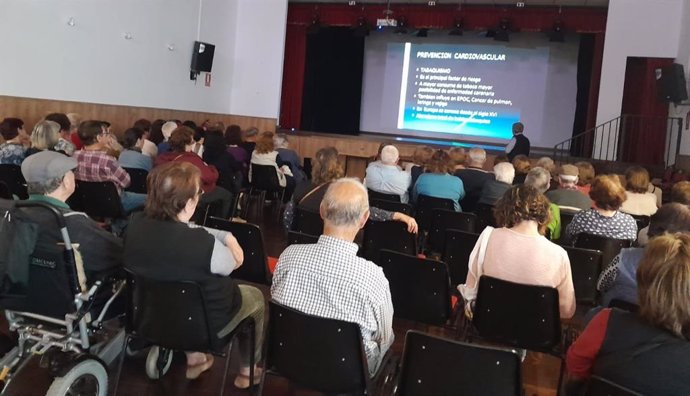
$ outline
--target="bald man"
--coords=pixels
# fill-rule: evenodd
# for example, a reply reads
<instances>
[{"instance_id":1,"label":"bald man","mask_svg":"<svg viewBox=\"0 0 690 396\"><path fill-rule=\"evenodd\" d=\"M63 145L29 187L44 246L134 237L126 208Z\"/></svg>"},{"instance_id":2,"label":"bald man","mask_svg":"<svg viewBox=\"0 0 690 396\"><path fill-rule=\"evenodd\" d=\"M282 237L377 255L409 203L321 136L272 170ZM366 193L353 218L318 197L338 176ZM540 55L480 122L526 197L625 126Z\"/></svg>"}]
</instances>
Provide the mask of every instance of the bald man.
<instances>
[{"instance_id":1,"label":"bald man","mask_svg":"<svg viewBox=\"0 0 690 396\"><path fill-rule=\"evenodd\" d=\"M359 246L353 242L358 232L365 224L369 216L368 196L365 187L356 179L344 178L331 183L320 205L320 213L324 223L324 231L316 244L291 245L280 256L273 278L271 293L273 301L311 315L357 323L360 327L371 376L373 375L394 339L392 327L393 309L388 281L380 268L372 262L356 256Z\"/></svg>"}]
</instances>

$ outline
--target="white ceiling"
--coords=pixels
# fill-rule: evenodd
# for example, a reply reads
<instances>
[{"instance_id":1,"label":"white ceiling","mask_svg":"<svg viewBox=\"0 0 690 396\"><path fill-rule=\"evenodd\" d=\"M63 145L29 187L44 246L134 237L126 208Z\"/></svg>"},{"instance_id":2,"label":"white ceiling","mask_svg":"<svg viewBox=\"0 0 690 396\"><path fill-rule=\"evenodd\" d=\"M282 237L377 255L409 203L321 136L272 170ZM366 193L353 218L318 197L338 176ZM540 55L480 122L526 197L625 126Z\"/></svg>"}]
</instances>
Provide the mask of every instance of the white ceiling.
<instances>
[{"instance_id":1,"label":"white ceiling","mask_svg":"<svg viewBox=\"0 0 690 396\"><path fill-rule=\"evenodd\" d=\"M575 6L598 7L607 7L610 0L521 0L527 7L532 6ZM437 5L449 4L476 5L486 5L515 6L519 0L436 0ZM310 0L289 0L290 3L334 3L348 4L348 0L322 0L318 1ZM402 4L427 4L429 0L407 0L405 1L392 1L392 3L397 5ZM387 1L377 0L356 0L358 4L385 4Z\"/></svg>"}]
</instances>

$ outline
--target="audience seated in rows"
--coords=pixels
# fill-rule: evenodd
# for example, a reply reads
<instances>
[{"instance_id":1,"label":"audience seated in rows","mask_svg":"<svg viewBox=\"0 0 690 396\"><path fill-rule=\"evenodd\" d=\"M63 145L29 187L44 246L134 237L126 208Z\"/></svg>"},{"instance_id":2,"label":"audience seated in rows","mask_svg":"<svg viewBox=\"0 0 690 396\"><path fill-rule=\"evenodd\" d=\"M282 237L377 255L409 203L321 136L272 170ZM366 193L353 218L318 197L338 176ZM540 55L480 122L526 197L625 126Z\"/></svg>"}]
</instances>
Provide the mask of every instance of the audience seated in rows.
<instances>
[{"instance_id":1,"label":"audience seated in rows","mask_svg":"<svg viewBox=\"0 0 690 396\"><path fill-rule=\"evenodd\" d=\"M638 166L628 168L625 175L626 181L626 198L621 207L621 211L632 215L645 216L651 216L657 211L657 202L656 195L648 191L650 183L649 173L645 168Z\"/></svg>"},{"instance_id":2,"label":"audience seated in rows","mask_svg":"<svg viewBox=\"0 0 690 396\"><path fill-rule=\"evenodd\" d=\"M571 394L579 394L585 383L593 374L645 395L690 395L690 303L690 235L682 233L658 235L651 240L640 261L636 276L639 299L639 314L607 308L597 313L567 352L566 364Z\"/></svg>"},{"instance_id":3,"label":"audience seated in rows","mask_svg":"<svg viewBox=\"0 0 690 396\"><path fill-rule=\"evenodd\" d=\"M243 263L244 253L235 238L228 232L195 226L189 223L199 202L199 198L203 191L199 168L190 163L174 161L154 168L148 179L148 195L144 212L134 216L130 222L124 244L124 266L138 275L161 281L193 281L200 284L204 292L211 329L221 338L228 334L245 318L251 317L255 320L256 342L254 351L249 350L249 337L245 334L239 334L241 365L235 384L238 388L248 388L252 382L249 378L249 368L250 352L258 362L261 356L265 304L262 292L253 286L237 284L229 275ZM212 366L214 360L212 355L188 350L186 378L194 379ZM185 127L180 127L173 135L181 130L190 131ZM255 374L260 378L261 372L255 368Z\"/></svg>"},{"instance_id":4,"label":"audience seated in rows","mask_svg":"<svg viewBox=\"0 0 690 396\"><path fill-rule=\"evenodd\" d=\"M237 162L233 156L228 152L224 137L220 131L211 128L206 134L204 141L203 160L208 164L215 167L218 171L219 175L217 185L235 194L239 193L243 183L243 164Z\"/></svg>"},{"instance_id":5,"label":"audience seated in rows","mask_svg":"<svg viewBox=\"0 0 690 396\"><path fill-rule=\"evenodd\" d=\"M244 149L250 157L255 149L259 135L259 130L253 127L246 130L244 134L244 138L240 146Z\"/></svg>"},{"instance_id":6,"label":"audience seated in rows","mask_svg":"<svg viewBox=\"0 0 690 396\"><path fill-rule=\"evenodd\" d=\"M27 157L36 153L47 150L52 151L58 151L66 155L65 151L56 150L60 137L60 125L52 121L44 120L38 122L33 129L30 137L31 147L26 152Z\"/></svg>"},{"instance_id":7,"label":"audience seated in rows","mask_svg":"<svg viewBox=\"0 0 690 396\"><path fill-rule=\"evenodd\" d=\"M576 188L586 196L589 196L589 192L592 184L596 175L595 169L591 163L585 161L581 161L574 164L578 169L578 178Z\"/></svg>"},{"instance_id":8,"label":"audience seated in rows","mask_svg":"<svg viewBox=\"0 0 690 396\"><path fill-rule=\"evenodd\" d=\"M205 138L208 132L220 134L222 137L222 130L215 127L210 128L206 130L201 127L193 127L186 125L182 125L189 128L194 131L193 138L194 142L191 151L196 154L203 159L204 148L204 144Z\"/></svg>"},{"instance_id":9,"label":"audience seated in rows","mask_svg":"<svg viewBox=\"0 0 690 396\"><path fill-rule=\"evenodd\" d=\"M484 185L481 196L477 204L492 206L497 202L512 185L515 174L514 166L509 162L501 162L493 166L493 172L496 180L488 180Z\"/></svg>"},{"instance_id":10,"label":"audience seated in rows","mask_svg":"<svg viewBox=\"0 0 690 396\"><path fill-rule=\"evenodd\" d=\"M551 242L543 236L546 227L550 220L549 200L532 186L519 185L511 187L497 203L495 207L495 218L500 228L486 227L480 236L470 256L466 283L457 286L466 303L466 313L470 314L477 296L479 279L483 275L489 276L517 283L552 287L558 289L560 313L561 318L569 318L574 315L576 306L570 263L567 253L563 248Z\"/></svg>"},{"instance_id":11,"label":"audience seated in rows","mask_svg":"<svg viewBox=\"0 0 690 396\"><path fill-rule=\"evenodd\" d=\"M590 198L595 202L595 208L581 211L575 214L571 223L567 226L566 233L570 240L574 240L579 233L586 233L616 239L635 240L637 235L637 224L633 217L619 211L622 204L625 199L625 190L615 175L600 175L595 178L590 191Z\"/></svg>"},{"instance_id":12,"label":"audience seated in rows","mask_svg":"<svg viewBox=\"0 0 690 396\"><path fill-rule=\"evenodd\" d=\"M454 175L460 178L465 192L465 196L461 200L460 204L463 210L469 212L475 211L478 202L481 196L485 184L494 179L493 175L483 169L486 159L486 152L483 148L474 147L468 151L468 161L467 168L455 171Z\"/></svg>"},{"instance_id":13,"label":"audience seated in rows","mask_svg":"<svg viewBox=\"0 0 690 396\"><path fill-rule=\"evenodd\" d=\"M549 191L546 195L550 201L565 210L576 211L589 209L592 205L592 201L586 196L578 190L577 185L579 174L579 170L576 166L568 164L562 165L558 175L559 185L557 190Z\"/></svg>"},{"instance_id":14,"label":"audience seated in rows","mask_svg":"<svg viewBox=\"0 0 690 396\"><path fill-rule=\"evenodd\" d=\"M29 201L42 202L52 205L63 213L72 243L76 246L84 265L84 269L88 286L121 268L122 258L122 241L110 233L104 230L84 213L72 211L65 201L75 192L75 176L73 172L78 166L77 160L57 152L45 150L30 156L21 165L22 174L27 182ZM34 220L43 225L42 230L51 230L51 235L39 235L39 244L43 240L54 242L62 239L55 224L55 219L51 213L41 210L35 210L36 216Z\"/></svg>"},{"instance_id":15,"label":"audience seated in rows","mask_svg":"<svg viewBox=\"0 0 690 396\"><path fill-rule=\"evenodd\" d=\"M370 374L375 373L384 355L394 341L394 335L392 327L393 309L388 281L380 268L372 262L356 255L360 247L352 241L366 223L370 212L366 188L356 179L344 178L331 183L320 206L320 213L324 223L324 231L316 244L301 244L288 246L280 256L274 273L271 294L273 300L283 305L312 315L357 323L361 331Z\"/></svg>"},{"instance_id":16,"label":"audience seated in rows","mask_svg":"<svg viewBox=\"0 0 690 396\"><path fill-rule=\"evenodd\" d=\"M133 128L137 128L143 131L143 144L141 148L141 153L152 158L156 157L158 153L158 149L156 144L150 140L150 136L152 124L149 120L145 119L139 119L133 124Z\"/></svg>"},{"instance_id":17,"label":"audience seated in rows","mask_svg":"<svg viewBox=\"0 0 690 396\"><path fill-rule=\"evenodd\" d=\"M319 149L313 159L312 180L298 185L292 199L288 204L284 212L283 219L284 225L287 230L293 230L294 214L295 209L316 212L320 211L320 205L327 190L331 183L344 176L344 170L338 159L338 152L333 146ZM410 233L416 233L418 227L414 218L402 213L388 211L374 207L370 207L370 213L369 220L374 221L400 221L405 223Z\"/></svg>"},{"instance_id":18,"label":"audience seated in rows","mask_svg":"<svg viewBox=\"0 0 690 396\"><path fill-rule=\"evenodd\" d=\"M274 145L282 160L286 162L292 173L296 184L303 182L307 177L302 169L302 161L301 159L295 150L289 148L289 141L287 135L283 133L279 133L274 135Z\"/></svg>"},{"instance_id":19,"label":"audience seated in rows","mask_svg":"<svg viewBox=\"0 0 690 396\"><path fill-rule=\"evenodd\" d=\"M0 145L0 164L20 165L26 156L26 151L29 145L29 137L24 130L24 124L22 120L17 118L5 118L0 124L0 135L4 138L5 142Z\"/></svg>"},{"instance_id":20,"label":"audience seated in rows","mask_svg":"<svg viewBox=\"0 0 690 396\"><path fill-rule=\"evenodd\" d=\"M118 161L123 168L132 168L150 171L152 167L152 157L143 154L144 138L144 132L138 128L129 128L124 132L123 141L123 150L120 154Z\"/></svg>"},{"instance_id":21,"label":"audience seated in rows","mask_svg":"<svg viewBox=\"0 0 690 396\"><path fill-rule=\"evenodd\" d=\"M525 180L524 185L532 186L533 187L543 194L550 189L551 176L548 170L540 167L535 167L530 170ZM559 239L561 234L561 225L560 210L558 205L549 202L550 220L547 224L546 228L549 232L549 238L553 240Z\"/></svg>"},{"instance_id":22,"label":"audience seated in rows","mask_svg":"<svg viewBox=\"0 0 690 396\"><path fill-rule=\"evenodd\" d=\"M451 200L454 202L454 207L455 211L462 211L460 204L460 200L464 199L465 193L463 183L458 177L448 174L452 170L450 159L446 151L441 150L437 150L432 156L427 165L427 173L420 175L413 189L413 201L416 202L417 196L422 195Z\"/></svg>"},{"instance_id":23,"label":"audience seated in rows","mask_svg":"<svg viewBox=\"0 0 690 396\"><path fill-rule=\"evenodd\" d=\"M608 306L611 301L615 299L638 305L636 273L644 251L644 247L632 247L623 249L601 273L598 280L597 288L602 294L602 305ZM670 203L663 206L651 217L647 235L651 239L665 233L675 233L679 232L690 233L690 207L679 203Z\"/></svg>"},{"instance_id":24,"label":"audience seated in rows","mask_svg":"<svg viewBox=\"0 0 690 396\"><path fill-rule=\"evenodd\" d=\"M72 141L71 136L74 131L75 136L76 134L78 123L74 129L72 122L68 116L62 113L51 113L46 116L44 120L56 122L59 126L59 139L54 147L55 151L61 151L71 157L77 149L76 145Z\"/></svg>"},{"instance_id":25,"label":"audience seated in rows","mask_svg":"<svg viewBox=\"0 0 690 396\"><path fill-rule=\"evenodd\" d=\"M385 145L380 154L380 160L370 163L366 169L365 183L367 188L373 191L400 196L401 203L407 203L409 199L408 195L411 179L411 175L398 167L399 153L397 148L392 145Z\"/></svg>"},{"instance_id":26,"label":"audience seated in rows","mask_svg":"<svg viewBox=\"0 0 690 396\"><path fill-rule=\"evenodd\" d=\"M514 185L523 184L527 174L531 168L531 163L528 157L524 155L517 155L512 159L512 163L515 169L515 177L513 183Z\"/></svg>"},{"instance_id":27,"label":"audience seated in rows","mask_svg":"<svg viewBox=\"0 0 690 396\"><path fill-rule=\"evenodd\" d=\"M281 158L274 145L274 133L266 131L260 134L256 142L254 151L251 154L251 159L250 164L269 166L275 167L279 185L285 188L285 192L283 198L284 202L288 202L293 194L296 184L288 163ZM251 184L252 179L252 170L250 165L248 178Z\"/></svg>"},{"instance_id":28,"label":"audience seated in rows","mask_svg":"<svg viewBox=\"0 0 690 396\"><path fill-rule=\"evenodd\" d=\"M111 135L105 132L100 121L84 121L79 127L78 132L81 142L85 145L82 149L75 152L73 158L79 163L75 171L75 176L77 180L89 182L113 182L120 193L121 202L125 212L130 212L139 208L143 207L146 195L123 190L131 184L130 176L119 164L116 159L106 153L108 149L108 142L112 139Z\"/></svg>"},{"instance_id":29,"label":"audience seated in rows","mask_svg":"<svg viewBox=\"0 0 690 396\"><path fill-rule=\"evenodd\" d=\"M163 139L157 146L158 155L168 152L170 149L169 140L174 130L178 129L178 124L173 121L168 121L161 125L161 131Z\"/></svg>"},{"instance_id":30,"label":"audience seated in rows","mask_svg":"<svg viewBox=\"0 0 690 396\"><path fill-rule=\"evenodd\" d=\"M159 153L155 160L156 167L169 162L184 162L189 163L198 168L201 173L201 186L204 194L199 198L199 203L203 206L215 202L219 202L220 206L221 216L226 218L229 214L232 203L232 196L230 192L216 185L219 177L218 170L214 167L207 164L197 155L191 151L194 143L193 136L193 131L187 127L178 127L172 133L167 143L169 143L170 151Z\"/></svg>"}]
</instances>

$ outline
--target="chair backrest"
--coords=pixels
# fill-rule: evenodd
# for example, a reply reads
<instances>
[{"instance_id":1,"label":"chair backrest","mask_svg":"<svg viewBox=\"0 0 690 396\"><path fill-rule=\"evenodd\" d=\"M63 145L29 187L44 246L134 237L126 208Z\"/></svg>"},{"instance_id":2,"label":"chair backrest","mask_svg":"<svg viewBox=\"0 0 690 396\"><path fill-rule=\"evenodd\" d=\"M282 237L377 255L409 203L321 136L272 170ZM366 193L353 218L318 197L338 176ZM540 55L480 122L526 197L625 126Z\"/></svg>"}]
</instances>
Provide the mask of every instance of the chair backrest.
<instances>
[{"instance_id":1,"label":"chair backrest","mask_svg":"<svg viewBox=\"0 0 690 396\"><path fill-rule=\"evenodd\" d=\"M6 183L2 181L0 181L0 198L3 199L13 199L13 195L12 192Z\"/></svg>"},{"instance_id":2,"label":"chair backrest","mask_svg":"<svg viewBox=\"0 0 690 396\"><path fill-rule=\"evenodd\" d=\"M650 222L650 216L642 215L630 215L635 219L637 226L638 232L642 229L648 226Z\"/></svg>"},{"instance_id":3,"label":"chair backrest","mask_svg":"<svg viewBox=\"0 0 690 396\"><path fill-rule=\"evenodd\" d=\"M642 396L641 394L617 384L613 382L597 376L592 376L588 382L587 389L585 396Z\"/></svg>"},{"instance_id":4,"label":"chair backrest","mask_svg":"<svg viewBox=\"0 0 690 396\"><path fill-rule=\"evenodd\" d=\"M12 194L17 195L20 199L24 199L28 198L26 182L21 171L21 167L17 165L7 164L0 164L0 181L4 182Z\"/></svg>"},{"instance_id":5,"label":"chair backrest","mask_svg":"<svg viewBox=\"0 0 690 396\"><path fill-rule=\"evenodd\" d=\"M476 227L477 217L474 213L462 212L456 212L452 210L440 209L432 209L433 216L431 228L429 234L429 245L432 251L437 252L442 252L444 248L446 239L446 230L451 229L464 231L472 233L477 232Z\"/></svg>"},{"instance_id":6,"label":"chair backrest","mask_svg":"<svg viewBox=\"0 0 690 396\"><path fill-rule=\"evenodd\" d=\"M373 199L372 200L370 196L370 206L385 210L392 212L399 212L405 214L409 216L413 216L414 210L412 206L408 204L397 202L383 200Z\"/></svg>"},{"instance_id":7,"label":"chair backrest","mask_svg":"<svg viewBox=\"0 0 690 396\"><path fill-rule=\"evenodd\" d=\"M268 343L265 367L270 371L280 375L300 386L324 393L354 393L363 394L368 386L368 368L359 326L354 323L308 315L272 301L269 304Z\"/></svg>"},{"instance_id":8,"label":"chair backrest","mask_svg":"<svg viewBox=\"0 0 690 396\"><path fill-rule=\"evenodd\" d=\"M288 245L297 244L313 244L318 242L319 236L306 234L294 231L288 231Z\"/></svg>"},{"instance_id":9,"label":"chair backrest","mask_svg":"<svg viewBox=\"0 0 690 396\"><path fill-rule=\"evenodd\" d=\"M272 165L260 165L251 163L251 180L250 185L254 188L267 191L278 191L282 189L279 183L276 167Z\"/></svg>"},{"instance_id":10,"label":"chair backrest","mask_svg":"<svg viewBox=\"0 0 690 396\"><path fill-rule=\"evenodd\" d=\"M310 235L322 235L324 225L319 212L314 212L297 207L295 210L294 231Z\"/></svg>"},{"instance_id":11,"label":"chair backrest","mask_svg":"<svg viewBox=\"0 0 690 396\"><path fill-rule=\"evenodd\" d=\"M415 255L417 251L416 241L417 235L408 232L406 224L396 221L375 222L370 220L366 224L364 229L363 244L363 256L367 259L372 261L380 265L379 256L382 249L388 249L393 251L411 255Z\"/></svg>"},{"instance_id":12,"label":"chair backrest","mask_svg":"<svg viewBox=\"0 0 690 396\"><path fill-rule=\"evenodd\" d=\"M206 310L206 303L202 288L199 284L189 281L160 281L140 276L127 270L127 299L126 328L128 332L153 344L169 349L191 351L218 351L222 349L219 338L212 333Z\"/></svg>"},{"instance_id":13,"label":"chair backrest","mask_svg":"<svg viewBox=\"0 0 690 396\"><path fill-rule=\"evenodd\" d=\"M583 303L592 305L596 305L598 295L596 285L600 274L602 270L602 255L601 251L595 250L578 248L565 246L564 248L568 254L569 257L575 294L578 303Z\"/></svg>"},{"instance_id":14,"label":"chair backrest","mask_svg":"<svg viewBox=\"0 0 690 396\"><path fill-rule=\"evenodd\" d=\"M384 193L368 189L368 196L371 203L371 200L379 200L395 202L401 203L401 199L400 195Z\"/></svg>"},{"instance_id":15,"label":"chair backrest","mask_svg":"<svg viewBox=\"0 0 690 396\"><path fill-rule=\"evenodd\" d=\"M577 236L575 244L576 247L602 251L602 265L606 266L610 263L621 250L621 249L630 247L632 244L632 240L626 240L610 238L584 233L582 233Z\"/></svg>"},{"instance_id":16,"label":"chair backrest","mask_svg":"<svg viewBox=\"0 0 690 396\"><path fill-rule=\"evenodd\" d=\"M416 212L415 217L420 229L427 232L431 227L433 216L433 209L441 209L454 210L455 206L455 202L449 199L437 198L421 194L417 197L416 208Z\"/></svg>"},{"instance_id":17,"label":"chair backrest","mask_svg":"<svg viewBox=\"0 0 690 396\"><path fill-rule=\"evenodd\" d=\"M567 236L565 231L567 227L572 221L576 213L578 212L574 211L561 209L560 213L561 223L561 231L562 229L560 240L559 238L559 243L563 244L572 243L572 241L566 241Z\"/></svg>"},{"instance_id":18,"label":"chair backrest","mask_svg":"<svg viewBox=\"0 0 690 396\"><path fill-rule=\"evenodd\" d=\"M488 226L496 227L496 223L493 212L493 206L485 204L477 204L474 212L477 216L476 231L480 233Z\"/></svg>"},{"instance_id":19,"label":"chair backrest","mask_svg":"<svg viewBox=\"0 0 690 396\"><path fill-rule=\"evenodd\" d=\"M442 325L449 319L451 311L451 301L450 282L446 265L442 262L429 259L425 259L388 250L382 250L380 256L380 264L387 279L388 279L395 316L400 318L407 319L434 325Z\"/></svg>"},{"instance_id":20,"label":"chair backrest","mask_svg":"<svg viewBox=\"0 0 690 396\"><path fill-rule=\"evenodd\" d=\"M244 262L242 266L232 272L231 277L235 279L239 279L251 282L263 284L270 284L270 273L268 269L268 261L264 246L262 232L258 226L250 223L244 223L234 222L215 217L208 217L206 224L207 227L213 228L230 232L237 240L244 252Z\"/></svg>"},{"instance_id":21,"label":"chair backrest","mask_svg":"<svg viewBox=\"0 0 690 396\"><path fill-rule=\"evenodd\" d=\"M521 348L540 350L548 350L560 343L561 333L558 292L555 288L515 283L487 276L481 276L479 280L479 286L477 298L474 310L473 324L480 336L486 339Z\"/></svg>"},{"instance_id":22,"label":"chair backrest","mask_svg":"<svg viewBox=\"0 0 690 396\"><path fill-rule=\"evenodd\" d=\"M131 184L125 189L128 191L145 194L147 193L147 181L148 171L143 169L135 168L123 168L130 176Z\"/></svg>"},{"instance_id":23,"label":"chair backrest","mask_svg":"<svg viewBox=\"0 0 690 396\"><path fill-rule=\"evenodd\" d=\"M450 277L451 285L456 285L465 283L468 271L469 259L471 253L479 238L479 234L450 229L446 231L446 241L442 259L448 266Z\"/></svg>"},{"instance_id":24,"label":"chair backrest","mask_svg":"<svg viewBox=\"0 0 690 396\"><path fill-rule=\"evenodd\" d=\"M520 358L515 352L454 341L411 330L406 335L402 358L401 373L398 384L399 395L410 396L443 395L491 395L520 396L522 392Z\"/></svg>"},{"instance_id":25,"label":"chair backrest","mask_svg":"<svg viewBox=\"0 0 690 396\"><path fill-rule=\"evenodd\" d=\"M71 208L78 211L82 211L91 217L96 219L117 218L124 217L124 211L118 191L115 185L111 182L89 182L77 180L75 191L68 201Z\"/></svg>"}]
</instances>

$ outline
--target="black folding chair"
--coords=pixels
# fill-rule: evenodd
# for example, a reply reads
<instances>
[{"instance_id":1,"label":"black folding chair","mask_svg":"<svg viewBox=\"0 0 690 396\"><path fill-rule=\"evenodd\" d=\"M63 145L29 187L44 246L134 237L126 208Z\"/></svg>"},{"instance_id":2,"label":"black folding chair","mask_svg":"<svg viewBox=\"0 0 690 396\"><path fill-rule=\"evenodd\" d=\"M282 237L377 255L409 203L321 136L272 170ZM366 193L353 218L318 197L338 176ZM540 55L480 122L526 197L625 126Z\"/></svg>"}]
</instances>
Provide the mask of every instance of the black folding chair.
<instances>
[{"instance_id":1,"label":"black folding chair","mask_svg":"<svg viewBox=\"0 0 690 396\"><path fill-rule=\"evenodd\" d=\"M588 382L587 389L585 396L642 396L642 394L617 384L613 382L597 376L592 376Z\"/></svg>"},{"instance_id":2,"label":"black folding chair","mask_svg":"<svg viewBox=\"0 0 690 396\"><path fill-rule=\"evenodd\" d=\"M493 212L494 207L490 205L484 204L477 204L474 214L475 213L477 217L476 224L476 231L480 233L488 226L496 227L496 223Z\"/></svg>"},{"instance_id":3,"label":"black folding chair","mask_svg":"<svg viewBox=\"0 0 690 396\"><path fill-rule=\"evenodd\" d=\"M439 209L454 210L455 206L455 202L449 199L444 199L423 195L419 195L417 198L415 218L421 231L428 231L431 229L433 218L433 209Z\"/></svg>"},{"instance_id":4,"label":"black folding chair","mask_svg":"<svg viewBox=\"0 0 690 396\"><path fill-rule=\"evenodd\" d=\"M152 379L158 379L165 375L171 363L173 351L195 351L209 353L226 358L221 387L221 396L224 392L230 357L231 340L240 332L250 332L250 378L253 378L255 333L254 328L254 320L250 317L240 322L236 328L225 337L219 338L210 325L207 303L202 287L197 282L185 281L158 281L138 275L128 271L127 289L128 301L128 309L126 317L126 327L127 335L123 348L123 356L129 341L135 337L155 346L149 353L149 360L155 359L155 370L147 364L147 375ZM119 373L125 360L121 359Z\"/></svg>"},{"instance_id":5,"label":"black folding chair","mask_svg":"<svg viewBox=\"0 0 690 396\"><path fill-rule=\"evenodd\" d=\"M364 229L363 244L363 257L380 265L379 256L382 249L388 249L393 251L411 255L417 254L416 239L416 234L408 233L406 224L396 221L386 221L382 222L369 220L366 224Z\"/></svg>"},{"instance_id":6,"label":"black folding chair","mask_svg":"<svg viewBox=\"0 0 690 396\"><path fill-rule=\"evenodd\" d=\"M9 200L13 199L13 195L10 189L5 182L1 181L0 182L0 198L5 199L9 199Z\"/></svg>"},{"instance_id":7,"label":"black folding chair","mask_svg":"<svg viewBox=\"0 0 690 396\"><path fill-rule=\"evenodd\" d=\"M207 227L213 228L230 232L237 240L244 252L244 261L243 265L232 272L231 277L255 283L271 285L271 276L268 267L268 259L265 250L265 246L261 230L258 226L250 223L246 223L234 222L215 217L208 217L206 224Z\"/></svg>"},{"instance_id":8,"label":"black folding chair","mask_svg":"<svg viewBox=\"0 0 690 396\"><path fill-rule=\"evenodd\" d=\"M602 253L597 250L585 249L565 246L564 248L568 254L570 262L575 295L578 303L583 303L593 306L597 304L598 291L596 287L599 276L602 270Z\"/></svg>"},{"instance_id":9,"label":"black folding chair","mask_svg":"<svg viewBox=\"0 0 690 396\"><path fill-rule=\"evenodd\" d=\"M126 189L126 191L145 194L147 193L147 179L148 173L145 169L133 168L123 168L129 175L131 180L130 184Z\"/></svg>"},{"instance_id":10,"label":"black folding chair","mask_svg":"<svg viewBox=\"0 0 690 396\"><path fill-rule=\"evenodd\" d=\"M400 195L394 194L384 193L372 190L373 189L368 189L368 195L370 202L373 200L378 200L396 202L400 203L401 199Z\"/></svg>"},{"instance_id":11,"label":"black folding chair","mask_svg":"<svg viewBox=\"0 0 690 396\"><path fill-rule=\"evenodd\" d=\"M271 301L269 305L268 339L265 365L267 375L276 375L288 379L291 383L300 387L329 394L376 394L374 386L386 371L390 354L384 355L373 378L369 377L369 369L359 326L354 323L309 315ZM384 384L389 379L385 377Z\"/></svg>"},{"instance_id":12,"label":"black folding chair","mask_svg":"<svg viewBox=\"0 0 690 396\"><path fill-rule=\"evenodd\" d=\"M392 212L397 212L405 214L409 216L413 216L414 211L411 205L403 203L383 200L373 199L370 198L370 206L373 207Z\"/></svg>"},{"instance_id":13,"label":"black folding chair","mask_svg":"<svg viewBox=\"0 0 690 396\"><path fill-rule=\"evenodd\" d=\"M479 234L450 229L446 233L446 240L445 247L443 251L442 261L448 265L451 283L454 286L465 283L469 267L469 257L477 242Z\"/></svg>"},{"instance_id":14,"label":"black folding chair","mask_svg":"<svg viewBox=\"0 0 690 396\"><path fill-rule=\"evenodd\" d=\"M522 394L521 368L519 356L513 351L469 344L442 338L412 330L406 334L401 366L401 372L395 394L410 396L443 395L492 396L497 395L518 396Z\"/></svg>"},{"instance_id":15,"label":"black folding chair","mask_svg":"<svg viewBox=\"0 0 690 396\"><path fill-rule=\"evenodd\" d=\"M244 210L248 212L249 202L253 196L259 197L256 206L256 214L259 218L263 211L263 206L266 199L267 195L273 198L274 202L278 202L277 208L278 216L280 213L280 207L283 201L285 191L285 187L280 186L278 177L276 167L272 165L263 165L251 164L251 181L249 184L250 188L248 193L249 199ZM247 213L245 211L245 219Z\"/></svg>"},{"instance_id":16,"label":"black folding chair","mask_svg":"<svg viewBox=\"0 0 690 396\"><path fill-rule=\"evenodd\" d=\"M575 246L581 248L594 250L598 250L602 252L602 265L608 265L623 248L627 248L632 245L632 241L628 240L609 238L601 236L583 233L577 235Z\"/></svg>"},{"instance_id":17,"label":"black folding chair","mask_svg":"<svg viewBox=\"0 0 690 396\"><path fill-rule=\"evenodd\" d=\"M95 219L99 220L123 218L125 214L118 191L114 183L110 182L91 182L76 180L76 190L67 202L73 210L85 212L89 216Z\"/></svg>"},{"instance_id":18,"label":"black folding chair","mask_svg":"<svg viewBox=\"0 0 690 396\"><path fill-rule=\"evenodd\" d=\"M380 261L384 273L389 282L390 291L396 317L420 322L433 325L443 325L452 318L453 308L451 298L451 289L447 266L442 262L429 259L425 259L388 250L381 250Z\"/></svg>"},{"instance_id":19,"label":"black folding chair","mask_svg":"<svg viewBox=\"0 0 690 396\"><path fill-rule=\"evenodd\" d=\"M310 235L314 235L317 236L323 234L323 221L321 218L320 213L298 208L295 208L294 231Z\"/></svg>"},{"instance_id":20,"label":"black folding chair","mask_svg":"<svg viewBox=\"0 0 690 396\"><path fill-rule=\"evenodd\" d=\"M477 217L474 213L462 212L456 212L452 210L440 209L433 209L432 212L433 215L431 228L429 234L429 242L428 240L429 249L434 252L442 252L445 246L447 230L451 229L469 232L472 233L477 232L476 227Z\"/></svg>"},{"instance_id":21,"label":"black folding chair","mask_svg":"<svg viewBox=\"0 0 690 396\"><path fill-rule=\"evenodd\" d=\"M568 239L566 232L567 227L572 221L574 217L577 212L568 210L560 210L561 224L561 230L562 230L560 238L556 242L560 245L564 246L566 245L570 245L574 242Z\"/></svg>"},{"instance_id":22,"label":"black folding chair","mask_svg":"<svg viewBox=\"0 0 690 396\"><path fill-rule=\"evenodd\" d=\"M319 236L311 235L298 232L294 231L288 231L288 245L297 244L313 244L318 242Z\"/></svg>"},{"instance_id":23,"label":"black folding chair","mask_svg":"<svg viewBox=\"0 0 690 396\"><path fill-rule=\"evenodd\" d=\"M26 182L21 171L21 167L17 165L7 164L0 164L0 182L5 183L11 194L15 195L20 199L27 199L28 197Z\"/></svg>"},{"instance_id":24,"label":"black folding chair","mask_svg":"<svg viewBox=\"0 0 690 396\"><path fill-rule=\"evenodd\" d=\"M642 215L630 215L635 219L637 226L638 232L642 229L648 226L650 222L650 216Z\"/></svg>"}]
</instances>

